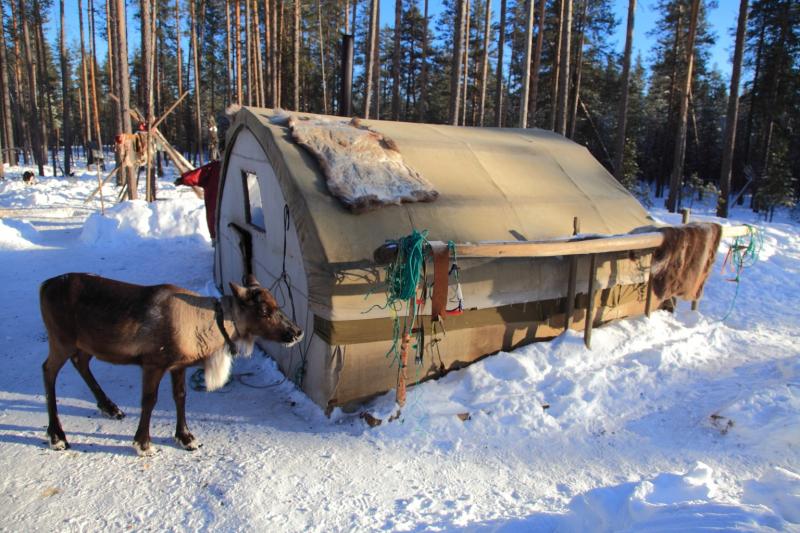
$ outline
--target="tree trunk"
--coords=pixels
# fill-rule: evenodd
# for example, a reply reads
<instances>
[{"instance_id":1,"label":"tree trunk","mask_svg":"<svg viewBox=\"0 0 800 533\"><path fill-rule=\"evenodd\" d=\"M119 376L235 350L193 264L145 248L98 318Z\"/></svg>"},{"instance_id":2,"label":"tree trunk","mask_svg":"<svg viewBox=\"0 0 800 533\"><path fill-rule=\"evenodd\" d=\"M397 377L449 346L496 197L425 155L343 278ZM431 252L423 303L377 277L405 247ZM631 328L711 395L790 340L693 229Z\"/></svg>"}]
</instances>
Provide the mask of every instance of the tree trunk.
<instances>
[{"instance_id":1,"label":"tree trunk","mask_svg":"<svg viewBox=\"0 0 800 533\"><path fill-rule=\"evenodd\" d=\"M463 80L461 102L462 107L461 118L462 125L466 125L467 113L467 97L469 85L469 54L470 36L471 14L471 4L470 0L465 0L464 34L463 63Z\"/></svg>"},{"instance_id":2,"label":"tree trunk","mask_svg":"<svg viewBox=\"0 0 800 533\"><path fill-rule=\"evenodd\" d=\"M370 8L367 53L365 59L366 76L365 81L364 118L369 119L372 96L372 85L375 48L376 34L376 13L378 0L372 0Z\"/></svg>"},{"instance_id":3,"label":"tree trunk","mask_svg":"<svg viewBox=\"0 0 800 533\"><path fill-rule=\"evenodd\" d=\"M525 42L524 71L522 81L522 88L520 104L519 128L527 128L528 122L528 109L531 69L533 27L534 19L534 0L526 0L525 4L526 10Z\"/></svg>"},{"instance_id":4,"label":"tree trunk","mask_svg":"<svg viewBox=\"0 0 800 533\"><path fill-rule=\"evenodd\" d=\"M85 120L83 126L84 134L84 138L86 142L86 149L91 149L92 142L91 111L91 107L89 95L89 81L87 61L87 56L85 50L84 37L83 14L82 4L84 0L78 0L79 29L81 61L81 99L83 103L85 111Z\"/></svg>"},{"instance_id":5,"label":"tree trunk","mask_svg":"<svg viewBox=\"0 0 800 533\"><path fill-rule=\"evenodd\" d=\"M680 206L680 190L682 182L683 168L685 152L689 93L691 89L692 78L693 74L694 48L700 0L693 0L690 17L690 25L687 46L687 69L684 83L681 89L680 98L680 108L679 121L675 141L672 172L670 179L670 189L667 203L667 207L670 212L676 212Z\"/></svg>"},{"instance_id":6,"label":"tree trunk","mask_svg":"<svg viewBox=\"0 0 800 533\"><path fill-rule=\"evenodd\" d=\"M236 76L236 85L237 103L242 104L243 102L242 66L242 54L241 31L241 0L235 0L235 20L233 24L235 40L235 54Z\"/></svg>"},{"instance_id":7,"label":"tree trunk","mask_svg":"<svg viewBox=\"0 0 800 533\"><path fill-rule=\"evenodd\" d=\"M573 98L570 102L568 122L569 132L568 137L574 140L577 118L577 114L578 100L580 92L582 69L584 40L585 38L585 27L587 18L588 0L583 0L583 6L579 26L579 36L577 40L577 46L574 73L574 77L572 94Z\"/></svg>"},{"instance_id":8,"label":"tree trunk","mask_svg":"<svg viewBox=\"0 0 800 533\"><path fill-rule=\"evenodd\" d=\"M96 29L94 11L94 0L89 0L90 52L89 79L90 84L89 93L91 98L92 114L91 112L94 129L94 137L96 140L98 148L102 153L103 145L100 126L100 120L97 91L98 93L96 70L97 61L96 50ZM106 167L104 161L99 165L104 171Z\"/></svg>"},{"instance_id":9,"label":"tree trunk","mask_svg":"<svg viewBox=\"0 0 800 533\"><path fill-rule=\"evenodd\" d=\"M501 4L498 49L498 59L496 67L495 108L495 123L496 127L502 127L503 123L503 92L502 88L503 76L503 68L505 41L506 7L506 0L501 0Z\"/></svg>"},{"instance_id":10,"label":"tree trunk","mask_svg":"<svg viewBox=\"0 0 800 533\"><path fill-rule=\"evenodd\" d=\"M301 7L300 0L294 0L293 23L293 108L296 112L300 110L300 63L301 29Z\"/></svg>"},{"instance_id":11,"label":"tree trunk","mask_svg":"<svg viewBox=\"0 0 800 533\"><path fill-rule=\"evenodd\" d=\"M422 36L422 46L420 86L420 99L418 103L418 122L425 122L426 118L428 91L428 61L427 57L428 47L429 19L429 0L424 0L424 24Z\"/></svg>"},{"instance_id":12,"label":"tree trunk","mask_svg":"<svg viewBox=\"0 0 800 533\"><path fill-rule=\"evenodd\" d=\"M557 108L556 133L566 134L570 70L570 51L571 37L572 15L572 0L563 0L564 4L561 35L562 34L560 53L560 67L559 86L557 98Z\"/></svg>"},{"instance_id":13,"label":"tree trunk","mask_svg":"<svg viewBox=\"0 0 800 533\"><path fill-rule=\"evenodd\" d=\"M560 0L560 6L557 27L557 34L554 47L554 52L553 56L554 64L552 68L552 79L550 108L550 120L549 129L556 132L556 121L558 113L558 98L560 82L560 74L561 56L560 51L562 47L563 35L563 24L565 4L567 0Z\"/></svg>"},{"instance_id":14,"label":"tree trunk","mask_svg":"<svg viewBox=\"0 0 800 533\"><path fill-rule=\"evenodd\" d=\"M375 41L373 57L373 86L374 116L376 120L380 119L381 105L381 75L382 71L381 66L380 41L380 3L379 0L376 4L375 37Z\"/></svg>"},{"instance_id":15,"label":"tree trunk","mask_svg":"<svg viewBox=\"0 0 800 533\"><path fill-rule=\"evenodd\" d=\"M466 0L458 0L456 4L457 13L455 29L454 29L452 70L451 75L450 122L453 125L459 125L459 120L461 85L461 73L463 49L462 49L464 37L464 25Z\"/></svg>"},{"instance_id":16,"label":"tree trunk","mask_svg":"<svg viewBox=\"0 0 800 533\"><path fill-rule=\"evenodd\" d=\"M34 45L39 84L39 125L42 130L41 134L43 159L46 163L48 147L50 147L48 131L50 126L54 124L52 109L52 90L47 69L46 52L47 45L43 33L43 23L41 6L38 1L34 0L32 6L32 13L34 36ZM52 161L54 177L56 174L55 157Z\"/></svg>"},{"instance_id":17,"label":"tree trunk","mask_svg":"<svg viewBox=\"0 0 800 533\"><path fill-rule=\"evenodd\" d=\"M233 82L232 65L231 52L232 54L231 37L231 33L230 0L225 0L226 32L226 105L230 105L232 102L232 86ZM178 96L179 98L181 94L179 89Z\"/></svg>"},{"instance_id":18,"label":"tree trunk","mask_svg":"<svg viewBox=\"0 0 800 533\"><path fill-rule=\"evenodd\" d=\"M487 90L489 55L489 44L491 32L491 0L486 0L484 22L483 53L482 61L480 86L481 88L479 104L479 119L478 123L482 127L484 126L485 116L486 88Z\"/></svg>"},{"instance_id":19,"label":"tree trunk","mask_svg":"<svg viewBox=\"0 0 800 533\"><path fill-rule=\"evenodd\" d=\"M13 127L9 80L8 75L8 65L6 49L5 32L4 24L0 24L0 79L2 94L2 123L4 148L2 161L9 164L14 165L18 164ZM5 20L2 4L0 1L0 21Z\"/></svg>"},{"instance_id":20,"label":"tree trunk","mask_svg":"<svg viewBox=\"0 0 800 533\"><path fill-rule=\"evenodd\" d=\"M531 94L529 107L530 121L531 125L535 127L536 119L536 115L538 99L539 75L541 63L541 57L543 45L544 28L544 24L546 4L546 0L540 0L538 15L538 23L536 44L535 48L534 55L531 85Z\"/></svg>"},{"instance_id":21,"label":"tree trunk","mask_svg":"<svg viewBox=\"0 0 800 533\"><path fill-rule=\"evenodd\" d=\"M23 55L22 51L23 47L21 33L18 27L18 18L14 2L10 2L11 13L14 57L14 68L12 69L19 105L14 107L14 111L15 121L18 125L17 133L19 133L23 147L22 151L24 164L27 165L32 151L32 136L31 132L32 126L27 123L32 113L31 109L33 104L30 101L30 93L26 93L23 87L24 83L23 74Z\"/></svg>"},{"instance_id":22,"label":"tree trunk","mask_svg":"<svg viewBox=\"0 0 800 533\"><path fill-rule=\"evenodd\" d=\"M107 39L109 43L107 63L111 82L114 105L114 133L119 134L124 131L120 83L118 59L119 53L119 44L117 38L117 4L116 0L106 0L107 22ZM116 173L117 186L123 186L127 181L127 172L123 170ZM114 152L115 158L115 166L120 167L122 163L120 151L115 148Z\"/></svg>"},{"instance_id":23,"label":"tree trunk","mask_svg":"<svg viewBox=\"0 0 800 533\"><path fill-rule=\"evenodd\" d=\"M153 85L152 58L155 54L152 45L152 22L154 15L152 9L151 0L140 0L141 52L142 100L148 132L147 136L149 141L149 130L154 121L153 97L152 99ZM153 167L149 155L151 150L146 150L147 162L145 170L146 200L149 202L154 200L154 193L153 189L154 179Z\"/></svg>"},{"instance_id":24,"label":"tree trunk","mask_svg":"<svg viewBox=\"0 0 800 533\"><path fill-rule=\"evenodd\" d=\"M618 120L615 152L614 173L617 180L622 182L624 177L623 167L626 138L627 114L629 91L631 58L636 4L636 0L629 0L627 24L625 48L624 47L623 67L621 83L621 95L618 113Z\"/></svg>"},{"instance_id":25,"label":"tree trunk","mask_svg":"<svg viewBox=\"0 0 800 533\"><path fill-rule=\"evenodd\" d=\"M195 120L196 134L195 145L196 149L195 154L195 162L202 162L202 133L200 87L199 64L199 47L197 31L197 25L195 4L195 0L190 0L190 13L192 48L193 58L195 105Z\"/></svg>"},{"instance_id":26,"label":"tree trunk","mask_svg":"<svg viewBox=\"0 0 800 533\"><path fill-rule=\"evenodd\" d=\"M395 19L393 41L394 46L393 50L392 71L392 93L391 110L392 120L396 121L400 120L400 73L401 51L402 13L402 0L395 0Z\"/></svg>"},{"instance_id":27,"label":"tree trunk","mask_svg":"<svg viewBox=\"0 0 800 533\"><path fill-rule=\"evenodd\" d=\"M270 107L274 107L274 97L273 86L274 74L272 68L273 63L271 53L271 45L273 37L271 29L272 21L271 0L264 0L264 49L265 53L264 70L263 76L264 80L264 105Z\"/></svg>"},{"instance_id":28,"label":"tree trunk","mask_svg":"<svg viewBox=\"0 0 800 533\"><path fill-rule=\"evenodd\" d=\"M65 32L64 19L65 17L64 0L59 0L60 24L60 36L59 40L61 73L62 81L62 131L64 147L64 172L66 176L71 176L71 131L70 98L69 91L71 79L65 41Z\"/></svg>"},{"instance_id":29,"label":"tree trunk","mask_svg":"<svg viewBox=\"0 0 800 533\"><path fill-rule=\"evenodd\" d=\"M28 90L30 106L29 113L29 122L32 132L32 151L38 170L40 176L44 176L44 161L42 133L42 126L40 118L37 76L33 58L32 47L30 36L29 23L29 18L25 10L25 6L23 0L18 0L18 14L22 32L22 36L24 55L24 61L28 79Z\"/></svg>"},{"instance_id":30,"label":"tree trunk","mask_svg":"<svg viewBox=\"0 0 800 533\"><path fill-rule=\"evenodd\" d=\"M328 104L327 89L325 65L324 44L324 40L322 26L322 17L321 0L317 0L318 22L318 33L319 43L321 76L323 99L323 108L324 114L328 115Z\"/></svg>"},{"instance_id":31,"label":"tree trunk","mask_svg":"<svg viewBox=\"0 0 800 533\"><path fill-rule=\"evenodd\" d=\"M254 52L255 74L257 82L257 105L260 107L265 107L265 90L266 82L264 74L264 64L261 43L260 20L258 4L257 0L253 0L253 16Z\"/></svg>"},{"instance_id":32,"label":"tree trunk","mask_svg":"<svg viewBox=\"0 0 800 533\"><path fill-rule=\"evenodd\" d=\"M739 89L745 33L747 24L748 6L748 0L741 0L740 4L730 86L730 92L727 110L725 131L723 139L723 148L720 181L720 193L717 208L717 216L728 218L732 166L738 116Z\"/></svg>"},{"instance_id":33,"label":"tree trunk","mask_svg":"<svg viewBox=\"0 0 800 533\"><path fill-rule=\"evenodd\" d=\"M126 13L125 0L114 0L116 7L116 42L118 43L117 66L119 85L119 98L121 110L122 133L131 135L132 129L130 111L130 92L126 22ZM128 191L128 198L132 200L137 198L136 176L133 168L125 165L124 169Z\"/></svg>"}]
</instances>

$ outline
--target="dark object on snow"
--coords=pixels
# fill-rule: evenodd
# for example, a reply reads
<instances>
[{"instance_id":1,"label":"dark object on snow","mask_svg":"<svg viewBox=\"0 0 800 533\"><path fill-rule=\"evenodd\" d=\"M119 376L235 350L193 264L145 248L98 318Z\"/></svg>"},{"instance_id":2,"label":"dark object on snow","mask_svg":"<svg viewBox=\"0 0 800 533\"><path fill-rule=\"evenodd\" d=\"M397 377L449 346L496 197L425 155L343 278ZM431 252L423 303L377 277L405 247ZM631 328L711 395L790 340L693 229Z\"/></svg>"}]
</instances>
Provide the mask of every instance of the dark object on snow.
<instances>
[{"instance_id":1,"label":"dark object on snow","mask_svg":"<svg viewBox=\"0 0 800 533\"><path fill-rule=\"evenodd\" d=\"M246 288L230 282L231 295L220 298L206 297L173 285L140 286L87 274L71 273L46 280L40 287L40 310L48 334L49 354L42 367L43 371L49 422L47 432L51 449L62 450L69 447L57 414L55 382L59 371L69 358L93 393L101 411L112 418L120 419L125 415L106 395L90 371L89 364L92 357L114 364L135 364L143 367L142 412L133 446L141 456L154 453L150 443L150 416L157 400L159 383L166 372L170 371L177 414L176 439L183 448L194 451L198 446L185 421L185 370L188 366L204 364L207 389L213 390L225 385L230 375L231 357L238 352L235 343L251 345L257 337L290 345L299 341L304 333L280 309L272 295L251 276L246 280Z\"/></svg>"},{"instance_id":2,"label":"dark object on snow","mask_svg":"<svg viewBox=\"0 0 800 533\"><path fill-rule=\"evenodd\" d=\"M23 173L22 178L24 183L28 185L32 185L36 184L36 178L33 172L28 170Z\"/></svg>"},{"instance_id":3,"label":"dark object on snow","mask_svg":"<svg viewBox=\"0 0 800 533\"><path fill-rule=\"evenodd\" d=\"M722 233L721 225L710 223L692 223L684 226L658 228L664 236L664 243L654 251L652 269L654 294L661 300L677 297L687 300L698 300L702 295L704 286L714 262Z\"/></svg>"},{"instance_id":4,"label":"dark object on snow","mask_svg":"<svg viewBox=\"0 0 800 533\"><path fill-rule=\"evenodd\" d=\"M215 213L216 209L219 185L220 169L220 161L216 160L183 174L175 181L175 185L198 186L202 188L204 192L204 200L206 211L207 224L211 238L216 240L215 221Z\"/></svg>"}]
</instances>

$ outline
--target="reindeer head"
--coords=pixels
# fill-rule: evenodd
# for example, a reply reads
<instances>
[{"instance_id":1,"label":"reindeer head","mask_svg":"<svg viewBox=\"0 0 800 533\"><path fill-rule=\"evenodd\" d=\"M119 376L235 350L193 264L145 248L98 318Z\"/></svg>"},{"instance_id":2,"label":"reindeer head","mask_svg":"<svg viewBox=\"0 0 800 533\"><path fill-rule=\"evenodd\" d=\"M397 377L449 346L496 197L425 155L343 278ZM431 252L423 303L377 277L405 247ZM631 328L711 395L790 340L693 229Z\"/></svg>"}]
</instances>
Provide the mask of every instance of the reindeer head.
<instances>
[{"instance_id":1,"label":"reindeer head","mask_svg":"<svg viewBox=\"0 0 800 533\"><path fill-rule=\"evenodd\" d=\"M247 339L257 337L282 343L287 346L292 346L301 340L304 332L283 313L271 293L260 285L253 275L248 275L245 288L230 281L230 286L234 299L234 323L239 334Z\"/></svg>"}]
</instances>

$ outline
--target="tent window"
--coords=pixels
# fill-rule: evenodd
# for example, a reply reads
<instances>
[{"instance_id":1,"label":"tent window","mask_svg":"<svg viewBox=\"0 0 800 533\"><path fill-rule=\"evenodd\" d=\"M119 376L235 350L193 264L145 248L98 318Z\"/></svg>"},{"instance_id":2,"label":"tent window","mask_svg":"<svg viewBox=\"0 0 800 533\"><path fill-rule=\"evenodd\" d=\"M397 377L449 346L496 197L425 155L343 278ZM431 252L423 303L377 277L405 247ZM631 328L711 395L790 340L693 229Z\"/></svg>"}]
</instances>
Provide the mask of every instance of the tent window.
<instances>
[{"instance_id":1,"label":"tent window","mask_svg":"<svg viewBox=\"0 0 800 533\"><path fill-rule=\"evenodd\" d=\"M245 196L245 211L247 223L263 231L265 230L264 216L261 193L257 175L254 173L245 171L242 173Z\"/></svg>"}]
</instances>

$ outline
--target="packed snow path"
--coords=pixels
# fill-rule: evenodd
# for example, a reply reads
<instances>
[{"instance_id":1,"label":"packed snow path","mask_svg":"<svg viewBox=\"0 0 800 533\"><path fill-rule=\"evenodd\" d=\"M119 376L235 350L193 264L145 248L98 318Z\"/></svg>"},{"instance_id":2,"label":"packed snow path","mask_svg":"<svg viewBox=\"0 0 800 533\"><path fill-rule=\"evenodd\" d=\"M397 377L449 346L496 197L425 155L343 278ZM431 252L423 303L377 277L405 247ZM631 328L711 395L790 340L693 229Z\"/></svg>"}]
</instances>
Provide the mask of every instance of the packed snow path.
<instances>
[{"instance_id":1,"label":"packed snow path","mask_svg":"<svg viewBox=\"0 0 800 533\"><path fill-rule=\"evenodd\" d=\"M261 354L236 363L238 378L217 394L189 390L186 407L190 428L205 446L191 454L173 444L174 410L168 379L163 381L151 431L158 453L152 458L138 458L130 446L139 416L140 369L93 362L93 371L106 392L129 416L119 422L101 417L85 384L69 364L60 372L57 389L61 419L72 449L63 453L48 450L45 435L47 420L40 370L48 348L38 308L38 286L44 279L69 271L83 271L142 284L170 282L211 295L212 250L205 225L202 201L164 179L157 203L128 202L85 218L99 203L82 204L97 182L93 171L75 179L43 178L35 188L21 185L21 168L12 168L0 186L0 365L0 529L9 531L94 530L252 530L256 531L447 530L467 528L479 531L674 529L800 530L800 241L798 226L787 221L765 224L765 246L758 264L745 272L733 312L723 324L735 287L719 272L724 246L698 313L681 304L677 312L618 322L595 330L591 352L575 334L494 356L440 380L412 388L402 419L370 429L358 416L336 412L328 419ZM394 410L391 393L366 408L384 420ZM733 216L754 221L744 209ZM671 222L677 221L658 210L654 213Z\"/></svg>"}]
</instances>

